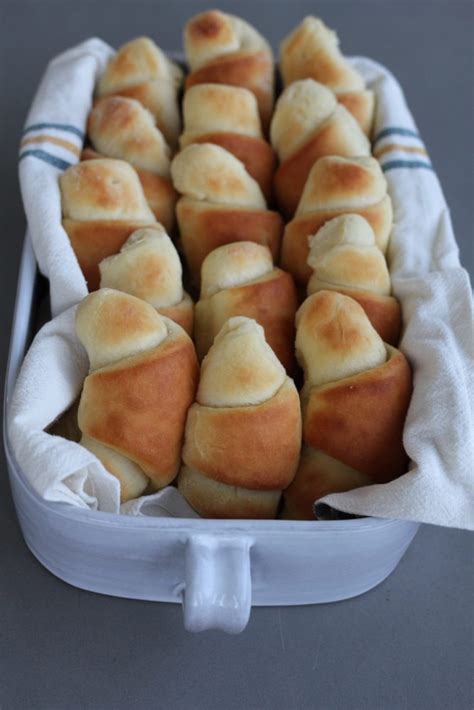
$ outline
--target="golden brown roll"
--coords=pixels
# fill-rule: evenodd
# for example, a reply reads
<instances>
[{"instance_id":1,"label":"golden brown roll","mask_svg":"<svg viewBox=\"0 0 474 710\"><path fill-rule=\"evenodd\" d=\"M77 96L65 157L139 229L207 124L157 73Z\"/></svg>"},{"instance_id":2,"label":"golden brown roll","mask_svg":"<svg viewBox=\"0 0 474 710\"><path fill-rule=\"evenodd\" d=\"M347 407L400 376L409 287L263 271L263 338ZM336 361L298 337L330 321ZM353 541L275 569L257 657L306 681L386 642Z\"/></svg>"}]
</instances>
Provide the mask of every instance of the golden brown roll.
<instances>
[{"instance_id":1,"label":"golden brown roll","mask_svg":"<svg viewBox=\"0 0 474 710\"><path fill-rule=\"evenodd\" d=\"M264 329L266 340L290 375L294 366L294 319L298 303L296 289L291 275L274 266L271 254L267 247L251 242L237 242L220 247L208 254L203 263L201 273L201 294L195 310L195 341L198 358L202 360L211 346L215 337L227 320L234 316L245 316L256 320Z\"/></svg>"},{"instance_id":2,"label":"golden brown roll","mask_svg":"<svg viewBox=\"0 0 474 710\"><path fill-rule=\"evenodd\" d=\"M191 73L186 77L185 86L186 90L197 84L213 83L244 87L251 91L256 97L264 131L268 128L274 101L274 70L272 49L266 40L249 24L236 16L215 10L210 10L195 16L186 25L184 33L184 44L186 57Z\"/></svg>"},{"instance_id":3,"label":"golden brown roll","mask_svg":"<svg viewBox=\"0 0 474 710\"><path fill-rule=\"evenodd\" d=\"M195 402L190 409L187 418L183 456L184 465L178 478L178 488L197 511L204 517L231 518L275 518L282 490L292 481L298 463L301 440L301 415L298 395L294 384L265 340L263 328L253 320L241 316L227 320L202 363L200 380Z\"/></svg>"},{"instance_id":4,"label":"golden brown roll","mask_svg":"<svg viewBox=\"0 0 474 710\"><path fill-rule=\"evenodd\" d=\"M120 95L135 99L151 112L158 127L171 147L176 147L181 127L177 93L183 78L182 70L164 54L150 38L139 37L124 44L109 62L96 87L96 93L98 97L113 95Z\"/></svg>"},{"instance_id":5,"label":"golden brown roll","mask_svg":"<svg viewBox=\"0 0 474 710\"><path fill-rule=\"evenodd\" d=\"M347 157L370 156L370 144L357 122L349 112L337 102L334 92L310 78L295 82L287 87L277 102L270 129L271 142L278 155L280 163L274 178L275 193L280 207L287 217L291 217L296 210L310 170L318 158L328 155L338 155Z\"/></svg>"},{"instance_id":6,"label":"golden brown roll","mask_svg":"<svg viewBox=\"0 0 474 710\"><path fill-rule=\"evenodd\" d=\"M340 52L337 34L329 29L320 19L308 15L283 41L280 48L280 67L283 80L285 86L301 79L311 78L331 88L337 96L338 101L350 111L366 134L370 136L374 110L374 93L366 89L361 75L351 66Z\"/></svg>"},{"instance_id":7,"label":"golden brown roll","mask_svg":"<svg viewBox=\"0 0 474 710\"><path fill-rule=\"evenodd\" d=\"M62 208L63 224L90 290L98 289L100 280L99 264L105 257L118 252L131 233L141 227L156 224L155 216L148 205L136 171L127 162L113 159L91 159L77 164L67 169L59 178Z\"/></svg>"},{"instance_id":8,"label":"golden brown roll","mask_svg":"<svg viewBox=\"0 0 474 710\"><path fill-rule=\"evenodd\" d=\"M307 286L308 295L323 290L335 290L354 299L361 305L373 326L383 340L392 345L398 345L401 327L401 309L398 300L391 295L391 281L385 258L376 245L373 230L364 218L356 214L347 214L335 218L327 222L310 240L310 249L307 262L313 271Z\"/></svg>"},{"instance_id":9,"label":"golden brown roll","mask_svg":"<svg viewBox=\"0 0 474 710\"><path fill-rule=\"evenodd\" d=\"M351 298L332 291L321 291L307 298L297 313L296 354L304 371L305 381L301 394L303 413L303 448L301 461L294 480L285 493L286 516L296 518L312 519L314 501L329 493L340 492L372 483L385 483L404 473L408 463L402 440L403 428L412 390L411 371L405 356L398 350L384 343L370 323L361 306Z\"/></svg>"},{"instance_id":10,"label":"golden brown roll","mask_svg":"<svg viewBox=\"0 0 474 710\"><path fill-rule=\"evenodd\" d=\"M176 249L163 227L158 224L151 228L139 229L130 235L118 254L107 257L99 265L101 277L100 286L128 293L149 303L161 314L178 323L188 334L192 335L194 306L191 297L182 288L182 266Z\"/></svg>"},{"instance_id":11,"label":"golden brown roll","mask_svg":"<svg viewBox=\"0 0 474 710\"><path fill-rule=\"evenodd\" d=\"M257 104L254 94L245 88L218 84L199 84L190 88L184 96L183 108L184 131L180 139L182 149L193 143L214 143L229 151L243 163L248 173L256 180L267 200L271 199L272 189L272 180L276 162L275 155L271 147L263 138Z\"/></svg>"},{"instance_id":12,"label":"golden brown roll","mask_svg":"<svg viewBox=\"0 0 474 710\"><path fill-rule=\"evenodd\" d=\"M102 289L85 298L77 308L76 323L77 335L87 351L90 362L90 372L85 380L79 407L78 422L83 435L81 443L94 452L109 471L118 477L121 483L122 501L140 495L148 483L148 477L156 489L162 488L173 480L179 469L181 448L187 411L194 398L198 377L198 367L194 347L188 335L173 321L158 314L154 308L140 299L111 289Z\"/></svg>"},{"instance_id":13,"label":"golden brown roll","mask_svg":"<svg viewBox=\"0 0 474 710\"><path fill-rule=\"evenodd\" d=\"M262 193L256 181L249 175L240 161L220 146L205 143L189 145L172 160L171 171L175 188L183 196L178 200L176 211L183 249L192 277L198 282L203 259L213 250L222 245L238 241L251 241L268 246L274 260L278 259L283 223L278 212L268 210Z\"/></svg>"},{"instance_id":14,"label":"golden brown roll","mask_svg":"<svg viewBox=\"0 0 474 710\"><path fill-rule=\"evenodd\" d=\"M136 170L147 200L156 218L168 231L172 231L174 224L174 209L177 197L170 178L170 150L161 132L156 126L152 115L136 100L119 96L111 96L99 100L91 111L88 121L88 136L96 153L88 149L83 151L82 160L97 157L108 157L122 159L130 163Z\"/></svg>"},{"instance_id":15,"label":"golden brown roll","mask_svg":"<svg viewBox=\"0 0 474 710\"><path fill-rule=\"evenodd\" d=\"M286 225L282 243L281 264L282 268L290 272L299 283L305 286L311 274L307 261L309 250L308 237L316 233L325 222L341 214L356 213L365 218L373 229L378 247L385 254L392 226L392 207L390 198L387 193L387 184L379 163L373 157L347 158L335 156L326 156L318 160L311 169L306 184L293 220Z\"/></svg>"}]
</instances>

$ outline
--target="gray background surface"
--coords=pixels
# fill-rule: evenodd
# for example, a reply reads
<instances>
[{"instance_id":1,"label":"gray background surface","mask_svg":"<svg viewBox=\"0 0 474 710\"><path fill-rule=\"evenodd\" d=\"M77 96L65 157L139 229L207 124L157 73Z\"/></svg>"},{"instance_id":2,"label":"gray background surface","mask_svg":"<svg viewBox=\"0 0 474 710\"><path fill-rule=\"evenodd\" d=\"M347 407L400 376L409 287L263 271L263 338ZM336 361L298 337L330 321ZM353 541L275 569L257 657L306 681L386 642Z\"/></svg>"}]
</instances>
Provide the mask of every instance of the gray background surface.
<instances>
[{"instance_id":1,"label":"gray background surface","mask_svg":"<svg viewBox=\"0 0 474 710\"><path fill-rule=\"evenodd\" d=\"M419 708L465 710L474 708L473 535L424 525L397 570L382 585L361 597L332 605L254 609L247 630L238 638L212 632L192 636L183 631L180 607L108 598L74 589L54 578L36 562L23 543L9 493L5 463L2 458L0 476L0 710L40 709L51 710L146 708L352 709L387 710ZM473 2L372 2L281 2L251 1L220 2L219 7L239 14L255 24L276 47L278 40L306 14L316 13L339 32L346 54L366 54L386 64L400 80L443 186L451 212L464 266L473 274L473 10ZM207 6L197 2L120 1L0 0L1 175L2 197L0 356L6 362L17 269L25 223L17 186L16 161L19 134L34 91L47 61L56 53L94 34L116 46L136 35L149 34L165 49L179 49L184 19Z\"/></svg>"}]
</instances>

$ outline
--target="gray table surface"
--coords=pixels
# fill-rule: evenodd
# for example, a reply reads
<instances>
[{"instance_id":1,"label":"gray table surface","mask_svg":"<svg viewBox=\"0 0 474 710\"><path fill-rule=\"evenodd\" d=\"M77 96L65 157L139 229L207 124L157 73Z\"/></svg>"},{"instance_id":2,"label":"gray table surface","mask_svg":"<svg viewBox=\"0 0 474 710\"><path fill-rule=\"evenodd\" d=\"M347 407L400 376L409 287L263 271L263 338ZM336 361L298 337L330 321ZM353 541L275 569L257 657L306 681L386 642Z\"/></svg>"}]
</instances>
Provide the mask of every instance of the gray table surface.
<instances>
[{"instance_id":1,"label":"gray table surface","mask_svg":"<svg viewBox=\"0 0 474 710\"><path fill-rule=\"evenodd\" d=\"M15 516L3 460L0 477L0 710L46 709L51 710L146 708L366 709L385 710L408 708L467 710L474 707L473 536L467 532L424 526L397 569L382 585L359 598L331 605L254 609L247 630L237 638L214 632L192 635L183 631L180 607L109 598L77 590L50 576L25 548ZM269 2L245 0L219 3L221 8L239 14L255 24L276 47L280 38L306 14L317 13L339 31L346 54L366 54L386 64L400 80L445 191L465 267L473 274L473 6L473 2L337 2ZM149 34L165 49L179 49L183 20L204 7L196 2L120 1L0 0L1 162L2 208L0 330L1 357L6 360L17 270L25 223L16 178L17 144L27 108L46 62L57 52L94 34L116 46L138 34Z\"/></svg>"}]
</instances>

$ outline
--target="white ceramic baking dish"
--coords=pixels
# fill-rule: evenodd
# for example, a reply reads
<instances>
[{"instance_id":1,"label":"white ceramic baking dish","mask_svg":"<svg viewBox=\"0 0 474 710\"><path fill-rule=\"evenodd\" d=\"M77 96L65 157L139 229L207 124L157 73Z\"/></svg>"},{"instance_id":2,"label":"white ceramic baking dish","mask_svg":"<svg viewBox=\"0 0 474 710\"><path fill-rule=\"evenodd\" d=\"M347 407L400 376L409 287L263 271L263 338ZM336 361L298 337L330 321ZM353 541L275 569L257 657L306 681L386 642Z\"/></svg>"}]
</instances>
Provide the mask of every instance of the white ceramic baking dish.
<instances>
[{"instance_id":1,"label":"white ceramic baking dish","mask_svg":"<svg viewBox=\"0 0 474 710\"><path fill-rule=\"evenodd\" d=\"M418 529L418 523L367 518L312 522L215 520L130 517L78 509L68 505L46 502L35 493L15 460L5 427L6 415L18 371L31 335L31 325L37 306L34 289L39 274L28 235L25 240L19 276L5 391L4 442L15 506L26 543L37 559L56 576L77 587L109 595L138 599L183 603L185 627L191 631L216 628L235 633L242 631L248 620L251 606L311 604L336 601L359 595L380 583L394 570Z\"/></svg>"}]
</instances>

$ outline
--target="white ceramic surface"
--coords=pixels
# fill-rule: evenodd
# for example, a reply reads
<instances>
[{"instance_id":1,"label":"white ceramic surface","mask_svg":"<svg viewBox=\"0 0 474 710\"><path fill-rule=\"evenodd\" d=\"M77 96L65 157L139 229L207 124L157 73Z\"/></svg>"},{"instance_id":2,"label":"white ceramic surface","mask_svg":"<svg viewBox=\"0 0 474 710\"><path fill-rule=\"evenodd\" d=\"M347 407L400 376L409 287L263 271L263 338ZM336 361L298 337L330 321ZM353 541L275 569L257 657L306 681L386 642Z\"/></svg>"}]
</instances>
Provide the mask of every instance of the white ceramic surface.
<instances>
[{"instance_id":1,"label":"white ceramic surface","mask_svg":"<svg viewBox=\"0 0 474 710\"><path fill-rule=\"evenodd\" d=\"M234 633L242 631L248 621L251 605L288 605L330 602L356 596L379 584L395 568L417 531L419 524L403 521L372 519L302 522L181 519L121 516L79 509L45 501L36 494L17 465L5 430L4 441L15 506L26 543L37 559L51 572L68 583L87 590L120 597L182 603L186 628L191 631L215 628ZM27 236L20 270L5 393L6 410L28 340L30 321L34 307L34 286L36 278L36 262Z\"/></svg>"}]
</instances>

